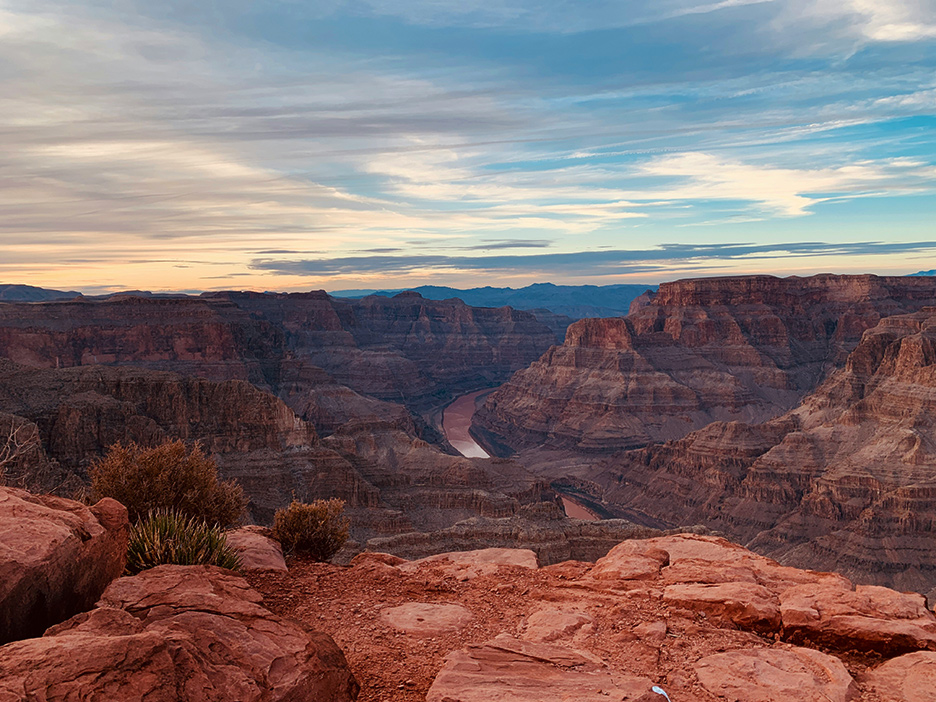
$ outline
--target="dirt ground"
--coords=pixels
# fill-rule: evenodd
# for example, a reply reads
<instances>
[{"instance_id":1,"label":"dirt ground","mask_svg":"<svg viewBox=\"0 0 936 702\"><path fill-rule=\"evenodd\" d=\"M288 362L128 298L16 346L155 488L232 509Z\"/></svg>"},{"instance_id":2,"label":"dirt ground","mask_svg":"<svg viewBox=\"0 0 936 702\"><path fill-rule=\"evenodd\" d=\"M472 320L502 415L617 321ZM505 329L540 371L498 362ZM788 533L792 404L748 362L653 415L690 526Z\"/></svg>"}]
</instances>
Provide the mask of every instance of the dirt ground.
<instances>
[{"instance_id":1,"label":"dirt ground","mask_svg":"<svg viewBox=\"0 0 936 702\"><path fill-rule=\"evenodd\" d=\"M249 574L247 578L264 597L266 606L279 615L294 617L332 636L344 652L361 686L360 702L422 702L449 652L474 644L486 643L500 633L521 634L523 620L536 610L571 607L594 616L595 625L586 637L577 639L574 645L598 655L614 668L650 678L669 692L673 702L685 701L718 702L694 678L691 665L701 657L728 650L775 645L775 640L708 622L701 613L670 608L639 587L629 591L602 592L577 586L572 579L589 565L569 563L536 570L504 566L494 575L483 575L462 583L434 564L408 575L382 564L369 563L350 568L293 559L288 573ZM469 626L456 633L423 639L400 633L380 619L380 610L409 602L460 604L475 616ZM872 654L839 655L855 677L880 661ZM649 640L644 632L648 624L656 626L658 640ZM863 694L860 700L876 699Z\"/></svg>"}]
</instances>

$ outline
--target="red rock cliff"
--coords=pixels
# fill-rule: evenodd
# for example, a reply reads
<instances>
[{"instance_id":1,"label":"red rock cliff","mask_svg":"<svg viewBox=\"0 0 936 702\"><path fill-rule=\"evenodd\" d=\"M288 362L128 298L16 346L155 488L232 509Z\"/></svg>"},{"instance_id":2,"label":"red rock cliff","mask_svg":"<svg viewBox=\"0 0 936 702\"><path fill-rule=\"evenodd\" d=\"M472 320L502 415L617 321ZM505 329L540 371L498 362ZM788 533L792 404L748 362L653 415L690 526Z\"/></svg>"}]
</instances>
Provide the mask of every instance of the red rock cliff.
<instances>
[{"instance_id":1,"label":"red rock cliff","mask_svg":"<svg viewBox=\"0 0 936 702\"><path fill-rule=\"evenodd\" d=\"M555 347L492 394L475 418L475 430L490 443L519 449L543 444L589 451L634 447L681 437L714 421L761 422L790 409L835 368L841 366L864 332L887 316L913 311L936 301L936 280L921 278L892 278L822 275L809 278L778 278L763 276L687 280L664 284L648 303L635 306L633 313L625 318L578 321L569 328L564 346Z\"/></svg>"}]
</instances>

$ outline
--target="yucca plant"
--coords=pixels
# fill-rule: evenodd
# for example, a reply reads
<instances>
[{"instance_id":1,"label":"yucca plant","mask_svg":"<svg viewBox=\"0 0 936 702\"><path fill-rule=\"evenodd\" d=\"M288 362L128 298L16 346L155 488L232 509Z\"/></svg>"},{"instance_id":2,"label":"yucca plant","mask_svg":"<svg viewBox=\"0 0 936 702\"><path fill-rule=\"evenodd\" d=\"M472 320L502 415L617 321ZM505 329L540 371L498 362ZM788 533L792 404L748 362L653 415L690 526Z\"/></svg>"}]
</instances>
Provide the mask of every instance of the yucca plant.
<instances>
[{"instance_id":1,"label":"yucca plant","mask_svg":"<svg viewBox=\"0 0 936 702\"><path fill-rule=\"evenodd\" d=\"M160 509L152 511L131 528L128 549L126 571L131 575L163 564L190 565L214 565L238 571L240 565L238 554L227 544L224 532L219 527L211 526L193 517L186 517L172 510Z\"/></svg>"}]
</instances>

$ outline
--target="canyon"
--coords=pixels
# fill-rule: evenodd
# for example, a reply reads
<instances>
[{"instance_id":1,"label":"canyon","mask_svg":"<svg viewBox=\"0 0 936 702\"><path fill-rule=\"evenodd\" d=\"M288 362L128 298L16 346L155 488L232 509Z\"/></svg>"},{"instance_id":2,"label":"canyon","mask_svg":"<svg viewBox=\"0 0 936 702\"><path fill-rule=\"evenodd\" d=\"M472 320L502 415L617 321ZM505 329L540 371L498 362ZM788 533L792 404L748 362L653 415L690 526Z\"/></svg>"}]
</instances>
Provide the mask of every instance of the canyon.
<instances>
[{"instance_id":1,"label":"canyon","mask_svg":"<svg viewBox=\"0 0 936 702\"><path fill-rule=\"evenodd\" d=\"M759 552L798 567L835 570L857 580L936 595L936 550L932 536L936 515L936 436L931 420L936 392L933 378L936 289L930 279L863 276L817 276L809 279L763 277L685 281L661 285L658 293L636 302L628 318L577 321L564 342L491 394L477 415L471 432L482 445L500 455L512 455L555 488L584 495L610 515L657 529L696 524L712 528Z\"/></svg>"},{"instance_id":2,"label":"canyon","mask_svg":"<svg viewBox=\"0 0 936 702\"><path fill-rule=\"evenodd\" d=\"M936 301L936 284L932 279L821 275L808 278L757 276L687 280L661 284L657 293L636 300L628 317L580 320L569 327L564 345L556 346L491 394L476 416L473 431L502 455L534 446L601 452L679 438L714 421L762 422L791 409L835 368L841 366L864 332L885 317L917 310Z\"/></svg>"},{"instance_id":3,"label":"canyon","mask_svg":"<svg viewBox=\"0 0 936 702\"><path fill-rule=\"evenodd\" d=\"M341 497L351 515L353 544L344 561L365 547L424 556L440 544L535 547L547 561L579 552L592 559L632 530L708 529L789 565L840 572L856 581L936 594L936 497L933 360L936 351L936 279L822 275L808 278L739 277L675 281L636 298L627 317L578 320L556 346L553 330L530 313L504 308L472 308L458 300L432 301L414 293L340 300L321 292L282 294L231 292L164 298L131 295L34 303L0 303L0 425L30 425L42 446L7 468L8 483L69 495L86 484L88 466L114 442L157 443L169 437L200 441L213 454L223 477L238 479L251 499L250 520L264 524L292 498ZM565 516L603 519L587 530Z\"/></svg>"},{"instance_id":4,"label":"canyon","mask_svg":"<svg viewBox=\"0 0 936 702\"><path fill-rule=\"evenodd\" d=\"M494 385L531 361L554 342L553 332L525 311L471 308L457 300L428 301L415 294L351 301L334 299L323 293L281 295L233 292L190 297L143 297L130 295L40 303L1 303L0 312L0 421L35 424L42 447L8 468L8 480L35 489L69 495L86 483L89 464L115 442L152 445L168 438L200 441L215 457L222 476L239 480L251 498L250 517L264 523L292 498L340 497L354 518L354 537L360 540L409 530L443 528L470 516L502 517L516 513L522 504L542 499L548 487L512 460L461 457L424 418L462 392Z\"/></svg>"}]
</instances>

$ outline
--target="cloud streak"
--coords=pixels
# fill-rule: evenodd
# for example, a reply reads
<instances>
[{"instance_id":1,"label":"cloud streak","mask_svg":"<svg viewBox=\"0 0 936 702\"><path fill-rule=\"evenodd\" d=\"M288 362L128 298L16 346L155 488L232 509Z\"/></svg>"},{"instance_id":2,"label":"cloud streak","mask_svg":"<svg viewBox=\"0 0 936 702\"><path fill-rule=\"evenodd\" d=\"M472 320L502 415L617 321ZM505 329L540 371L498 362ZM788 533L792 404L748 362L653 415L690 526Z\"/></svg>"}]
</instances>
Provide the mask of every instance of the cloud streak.
<instances>
[{"instance_id":1,"label":"cloud streak","mask_svg":"<svg viewBox=\"0 0 936 702\"><path fill-rule=\"evenodd\" d=\"M754 260L772 260L811 257L883 256L898 253L930 253L936 250L936 241L906 243L868 242L835 243L823 242L804 242L761 244L668 244L655 249L584 251L527 255L458 256L432 255L388 256L384 255L344 257L331 259L253 260L250 268L285 275L301 275L319 277L356 275L374 273L406 273L414 271L451 270L457 271L526 272L573 271L580 275L604 276L638 272L663 272L676 265L697 264L741 259Z\"/></svg>"}]
</instances>

